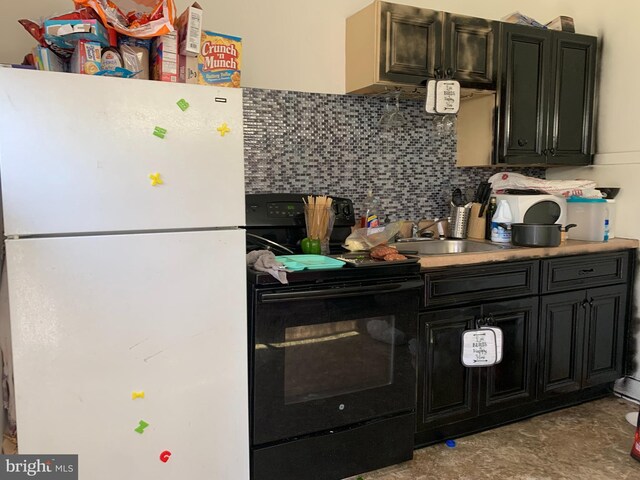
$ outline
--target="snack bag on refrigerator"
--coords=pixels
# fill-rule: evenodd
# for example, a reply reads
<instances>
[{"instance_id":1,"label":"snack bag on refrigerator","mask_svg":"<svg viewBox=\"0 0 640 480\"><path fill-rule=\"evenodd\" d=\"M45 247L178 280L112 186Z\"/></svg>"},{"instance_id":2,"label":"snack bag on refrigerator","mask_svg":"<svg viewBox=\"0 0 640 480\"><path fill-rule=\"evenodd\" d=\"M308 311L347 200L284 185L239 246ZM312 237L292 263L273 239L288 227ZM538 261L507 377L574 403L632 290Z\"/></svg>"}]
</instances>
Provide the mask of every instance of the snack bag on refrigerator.
<instances>
[{"instance_id":1,"label":"snack bag on refrigerator","mask_svg":"<svg viewBox=\"0 0 640 480\"><path fill-rule=\"evenodd\" d=\"M77 7L86 6L90 7L99 15L103 22L113 28L121 34L138 38L149 38L168 34L174 31L174 24L176 17L176 10L174 0L74 0Z\"/></svg>"}]
</instances>

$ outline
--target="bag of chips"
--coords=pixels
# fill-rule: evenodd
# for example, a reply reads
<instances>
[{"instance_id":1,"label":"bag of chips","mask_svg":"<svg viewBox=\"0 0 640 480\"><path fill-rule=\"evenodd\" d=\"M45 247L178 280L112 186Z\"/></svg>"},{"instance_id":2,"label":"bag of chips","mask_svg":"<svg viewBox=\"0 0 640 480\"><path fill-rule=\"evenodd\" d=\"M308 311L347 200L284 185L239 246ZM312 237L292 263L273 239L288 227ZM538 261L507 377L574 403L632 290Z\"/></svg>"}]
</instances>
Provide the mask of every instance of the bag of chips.
<instances>
[{"instance_id":1,"label":"bag of chips","mask_svg":"<svg viewBox=\"0 0 640 480\"><path fill-rule=\"evenodd\" d=\"M139 38L149 38L164 35L174 31L174 24L176 16L176 10L174 0L132 0L74 0L77 7L90 7L98 14L102 21L123 35Z\"/></svg>"}]
</instances>

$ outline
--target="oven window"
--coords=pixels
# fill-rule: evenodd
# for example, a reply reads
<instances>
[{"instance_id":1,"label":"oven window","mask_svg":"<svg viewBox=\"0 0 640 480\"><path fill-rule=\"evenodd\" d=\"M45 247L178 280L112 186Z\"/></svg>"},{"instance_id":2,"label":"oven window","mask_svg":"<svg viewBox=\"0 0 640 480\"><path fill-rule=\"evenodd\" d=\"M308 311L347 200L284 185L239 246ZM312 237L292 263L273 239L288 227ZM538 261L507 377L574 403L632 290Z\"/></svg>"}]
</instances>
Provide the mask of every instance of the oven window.
<instances>
[{"instance_id":1,"label":"oven window","mask_svg":"<svg viewBox=\"0 0 640 480\"><path fill-rule=\"evenodd\" d=\"M285 340L280 346L285 349L284 382L284 394L285 404L293 404L341 395L389 385L393 380L394 345L404 340L404 335L395 329L395 316L382 316L361 319L292 327L287 328L285 332Z\"/></svg>"}]
</instances>

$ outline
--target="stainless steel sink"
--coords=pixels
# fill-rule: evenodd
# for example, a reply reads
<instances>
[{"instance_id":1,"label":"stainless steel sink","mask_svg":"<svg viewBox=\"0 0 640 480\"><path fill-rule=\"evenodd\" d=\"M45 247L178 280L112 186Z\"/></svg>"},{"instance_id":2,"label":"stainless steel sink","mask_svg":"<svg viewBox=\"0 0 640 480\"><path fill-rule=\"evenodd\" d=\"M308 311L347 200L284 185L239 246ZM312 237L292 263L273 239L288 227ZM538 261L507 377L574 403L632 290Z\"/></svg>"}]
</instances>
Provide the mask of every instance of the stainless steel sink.
<instances>
[{"instance_id":1,"label":"stainless steel sink","mask_svg":"<svg viewBox=\"0 0 640 480\"><path fill-rule=\"evenodd\" d=\"M410 253L417 252L418 255L435 255L480 252L493 251L501 250L509 247L509 245L499 245L470 240L462 240L449 239L445 240L433 240L425 241L403 242L394 244L398 251Z\"/></svg>"}]
</instances>

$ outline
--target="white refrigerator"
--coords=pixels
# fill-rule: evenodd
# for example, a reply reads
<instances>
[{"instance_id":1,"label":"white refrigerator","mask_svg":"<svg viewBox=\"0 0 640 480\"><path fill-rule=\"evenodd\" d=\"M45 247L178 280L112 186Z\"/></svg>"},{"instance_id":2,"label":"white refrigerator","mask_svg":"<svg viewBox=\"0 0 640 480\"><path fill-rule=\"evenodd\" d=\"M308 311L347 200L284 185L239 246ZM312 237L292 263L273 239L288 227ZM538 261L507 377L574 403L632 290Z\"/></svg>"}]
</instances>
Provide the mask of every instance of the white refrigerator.
<instances>
[{"instance_id":1,"label":"white refrigerator","mask_svg":"<svg viewBox=\"0 0 640 480\"><path fill-rule=\"evenodd\" d=\"M19 453L48 454L78 454L80 480L142 479L195 479L240 480L249 478L245 236L239 227L245 220L242 107L242 90L0 68L0 164L6 257L0 300L8 297L8 305L0 305L2 331L10 327Z\"/></svg>"}]
</instances>

